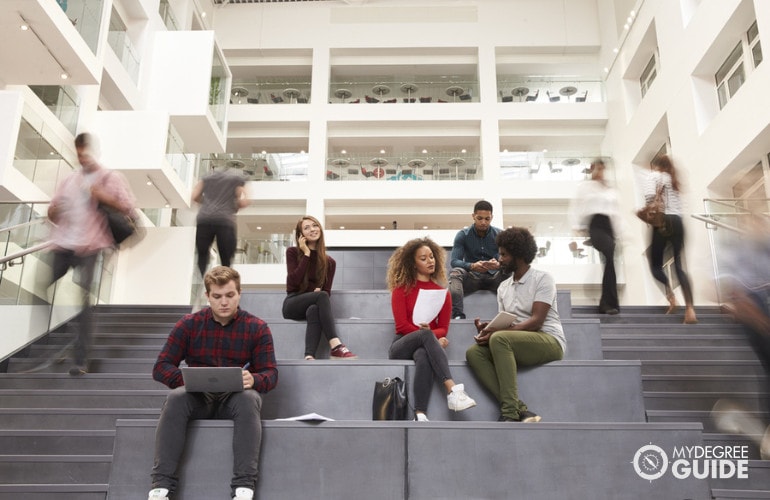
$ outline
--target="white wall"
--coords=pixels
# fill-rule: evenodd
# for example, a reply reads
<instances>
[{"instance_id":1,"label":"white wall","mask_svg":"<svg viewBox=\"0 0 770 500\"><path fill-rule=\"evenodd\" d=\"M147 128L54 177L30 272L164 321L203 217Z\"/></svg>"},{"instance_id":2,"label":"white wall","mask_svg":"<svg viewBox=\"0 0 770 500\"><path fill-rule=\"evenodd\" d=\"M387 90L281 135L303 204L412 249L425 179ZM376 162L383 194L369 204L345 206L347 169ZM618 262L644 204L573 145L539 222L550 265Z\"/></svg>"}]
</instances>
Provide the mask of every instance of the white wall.
<instances>
[{"instance_id":1,"label":"white wall","mask_svg":"<svg viewBox=\"0 0 770 500\"><path fill-rule=\"evenodd\" d=\"M194 260L194 227L172 227L170 228L148 228L144 239L133 247L121 250L115 272L116 278L111 303L128 304L189 305L191 288L196 267Z\"/></svg>"}]
</instances>

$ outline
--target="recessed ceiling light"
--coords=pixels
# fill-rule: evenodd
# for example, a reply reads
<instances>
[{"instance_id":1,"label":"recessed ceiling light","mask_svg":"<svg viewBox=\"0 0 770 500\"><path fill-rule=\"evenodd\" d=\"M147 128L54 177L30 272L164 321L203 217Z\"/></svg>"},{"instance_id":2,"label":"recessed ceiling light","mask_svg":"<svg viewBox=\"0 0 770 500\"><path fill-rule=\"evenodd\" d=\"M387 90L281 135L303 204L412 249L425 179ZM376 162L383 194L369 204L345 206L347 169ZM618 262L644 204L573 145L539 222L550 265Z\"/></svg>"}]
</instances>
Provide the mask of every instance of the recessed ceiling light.
<instances>
[{"instance_id":1,"label":"recessed ceiling light","mask_svg":"<svg viewBox=\"0 0 770 500\"><path fill-rule=\"evenodd\" d=\"M618 53L618 48L616 47L617 48L613 48L613 52L616 53Z\"/></svg>"},{"instance_id":2,"label":"recessed ceiling light","mask_svg":"<svg viewBox=\"0 0 770 500\"><path fill-rule=\"evenodd\" d=\"M261 153L263 155L267 154L266 150L262 150Z\"/></svg>"},{"instance_id":3,"label":"recessed ceiling light","mask_svg":"<svg viewBox=\"0 0 770 500\"><path fill-rule=\"evenodd\" d=\"M62 72L60 76L62 80L65 80L69 78L69 77L68 73L64 72Z\"/></svg>"},{"instance_id":4,"label":"recessed ceiling light","mask_svg":"<svg viewBox=\"0 0 770 500\"><path fill-rule=\"evenodd\" d=\"M466 152L467 154L467 149L463 148L461 151L461 153L465 154Z\"/></svg>"},{"instance_id":5,"label":"recessed ceiling light","mask_svg":"<svg viewBox=\"0 0 770 500\"><path fill-rule=\"evenodd\" d=\"M341 154L347 154L347 152L344 148L342 151L341 149Z\"/></svg>"},{"instance_id":6,"label":"recessed ceiling light","mask_svg":"<svg viewBox=\"0 0 770 500\"><path fill-rule=\"evenodd\" d=\"M22 24L21 23L20 28L23 31L27 31L29 28L30 27L26 24Z\"/></svg>"},{"instance_id":7,"label":"recessed ceiling light","mask_svg":"<svg viewBox=\"0 0 770 500\"><path fill-rule=\"evenodd\" d=\"M385 226L380 226L380 229L383 230L385 229Z\"/></svg>"},{"instance_id":8,"label":"recessed ceiling light","mask_svg":"<svg viewBox=\"0 0 770 500\"><path fill-rule=\"evenodd\" d=\"M170 208L170 204L168 203L166 203L165 206L165 208Z\"/></svg>"},{"instance_id":9,"label":"recessed ceiling light","mask_svg":"<svg viewBox=\"0 0 770 500\"><path fill-rule=\"evenodd\" d=\"M340 226L339 228L340 230L344 230L345 228L345 226Z\"/></svg>"},{"instance_id":10,"label":"recessed ceiling light","mask_svg":"<svg viewBox=\"0 0 770 500\"><path fill-rule=\"evenodd\" d=\"M152 186L153 184L151 180L149 180L145 183L149 186Z\"/></svg>"},{"instance_id":11,"label":"recessed ceiling light","mask_svg":"<svg viewBox=\"0 0 770 500\"><path fill-rule=\"evenodd\" d=\"M381 149L380 152L380 154L384 154L387 152L383 149Z\"/></svg>"},{"instance_id":12,"label":"recessed ceiling light","mask_svg":"<svg viewBox=\"0 0 770 500\"><path fill-rule=\"evenodd\" d=\"M423 154L427 154L427 149L423 149L422 152Z\"/></svg>"},{"instance_id":13,"label":"recessed ceiling light","mask_svg":"<svg viewBox=\"0 0 770 500\"><path fill-rule=\"evenodd\" d=\"M256 229L258 230L262 230L262 227L261 226L257 226Z\"/></svg>"},{"instance_id":14,"label":"recessed ceiling light","mask_svg":"<svg viewBox=\"0 0 770 500\"><path fill-rule=\"evenodd\" d=\"M201 13L201 17L204 18L208 15L207 14L205 11Z\"/></svg>"},{"instance_id":15,"label":"recessed ceiling light","mask_svg":"<svg viewBox=\"0 0 770 500\"><path fill-rule=\"evenodd\" d=\"M422 228L423 230L427 230L428 228L428 226L423 226Z\"/></svg>"}]
</instances>

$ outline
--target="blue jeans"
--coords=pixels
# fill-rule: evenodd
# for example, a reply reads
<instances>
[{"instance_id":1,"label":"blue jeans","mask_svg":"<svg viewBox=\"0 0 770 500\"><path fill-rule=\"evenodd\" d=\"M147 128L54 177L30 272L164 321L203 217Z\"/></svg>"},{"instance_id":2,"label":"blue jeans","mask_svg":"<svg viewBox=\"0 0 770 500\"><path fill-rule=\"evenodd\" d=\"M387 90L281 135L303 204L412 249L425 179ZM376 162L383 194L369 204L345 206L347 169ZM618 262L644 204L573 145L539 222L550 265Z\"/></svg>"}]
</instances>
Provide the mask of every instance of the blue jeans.
<instances>
[{"instance_id":1,"label":"blue jeans","mask_svg":"<svg viewBox=\"0 0 770 500\"><path fill-rule=\"evenodd\" d=\"M234 459L233 474L231 485L233 492L239 487L256 488L259 455L261 443L261 412L262 396L254 390L231 393L197 393L187 392L183 386L172 390L168 395L160 416L156 432L154 465L152 471L152 488L166 488L171 492L175 492L178 482L178 465L185 446L188 421L202 419L230 419L234 421L234 432L232 446Z\"/></svg>"}]
</instances>

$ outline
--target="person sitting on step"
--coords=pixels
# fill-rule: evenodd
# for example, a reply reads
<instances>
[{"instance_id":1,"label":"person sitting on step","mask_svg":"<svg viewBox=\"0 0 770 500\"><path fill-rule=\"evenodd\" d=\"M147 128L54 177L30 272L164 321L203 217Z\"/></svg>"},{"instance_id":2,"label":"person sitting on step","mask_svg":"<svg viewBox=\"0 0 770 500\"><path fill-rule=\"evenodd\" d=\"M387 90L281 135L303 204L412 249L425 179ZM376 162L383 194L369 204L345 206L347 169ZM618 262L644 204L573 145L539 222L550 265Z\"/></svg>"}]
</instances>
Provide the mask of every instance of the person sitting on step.
<instances>
[{"instance_id":1,"label":"person sitting on step","mask_svg":"<svg viewBox=\"0 0 770 500\"><path fill-rule=\"evenodd\" d=\"M337 333L330 301L331 290L336 268L336 261L326 253L323 229L320 222L314 217L307 215L298 220L295 229L296 247L289 247L286 251L287 279L287 295L283 302L282 313L284 318L299 321L307 321L305 337L305 360L314 360L322 334L329 343L331 358L352 360L358 358L341 341Z\"/></svg>"},{"instance_id":2,"label":"person sitting on step","mask_svg":"<svg viewBox=\"0 0 770 500\"><path fill-rule=\"evenodd\" d=\"M414 393L415 401L414 408L416 421L428 421L426 414L434 375L442 382L446 390L449 409L459 411L473 407L477 403L464 392L464 384L455 384L452 378L445 349L450 344L446 337L450 321L451 307L451 298L442 285L446 283L445 251L436 243L428 238L412 239L393 253L388 262L387 284L390 291L396 336L389 349L389 359L411 359L415 360ZM432 319L414 318L415 306L421 291L445 291L445 298L440 310Z\"/></svg>"},{"instance_id":3,"label":"person sitting on step","mask_svg":"<svg viewBox=\"0 0 770 500\"><path fill-rule=\"evenodd\" d=\"M510 327L494 331L486 326L490 323L474 319L478 334L474 338L477 343L466 350L466 360L478 379L494 396L500 404L500 421L538 422L542 418L530 410L518 397L517 374L518 366L534 366L553 361L561 360L566 350L566 341L557 309L557 289L553 277L548 273L532 268L531 264L538 250L535 238L526 228L513 227L505 230L498 235L496 240L500 256L501 269L512 275L498 287L497 296L499 310L513 314L517 319Z\"/></svg>"},{"instance_id":4,"label":"person sitting on step","mask_svg":"<svg viewBox=\"0 0 770 500\"><path fill-rule=\"evenodd\" d=\"M155 456L152 471L152 489L149 494L149 500L167 500L176 490L178 483L178 468L184 448L189 421L200 419L232 419L234 423L232 446L234 459L231 487L233 500L252 500L257 483L258 463L261 441L261 417L262 395L276 387L278 376L271 331L265 322L240 308L241 285L239 272L227 267L217 265L204 275L205 294L211 306L185 316L175 324L153 367L153 378L171 388L159 418L155 439ZM190 367L234 366L242 368L243 390L239 392L187 392L179 365L183 360Z\"/></svg>"}]
</instances>

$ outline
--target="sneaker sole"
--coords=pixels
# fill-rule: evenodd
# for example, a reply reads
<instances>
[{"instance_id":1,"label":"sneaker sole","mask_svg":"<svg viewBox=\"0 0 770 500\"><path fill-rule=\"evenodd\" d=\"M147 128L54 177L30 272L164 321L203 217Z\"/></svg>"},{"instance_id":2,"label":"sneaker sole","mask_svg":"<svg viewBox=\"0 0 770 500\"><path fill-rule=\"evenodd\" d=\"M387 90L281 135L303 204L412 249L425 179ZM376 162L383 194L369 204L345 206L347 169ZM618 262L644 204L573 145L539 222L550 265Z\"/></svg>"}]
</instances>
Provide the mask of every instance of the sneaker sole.
<instances>
[{"instance_id":1,"label":"sneaker sole","mask_svg":"<svg viewBox=\"0 0 770 500\"><path fill-rule=\"evenodd\" d=\"M330 356L331 359L340 360L354 360L358 359L358 356L350 356L344 357Z\"/></svg>"},{"instance_id":2,"label":"sneaker sole","mask_svg":"<svg viewBox=\"0 0 770 500\"><path fill-rule=\"evenodd\" d=\"M526 418L520 422L524 423L536 423L541 421L542 417L538 415L535 416Z\"/></svg>"},{"instance_id":3,"label":"sneaker sole","mask_svg":"<svg viewBox=\"0 0 770 500\"><path fill-rule=\"evenodd\" d=\"M470 402L459 406L449 406L449 409L457 412L458 411L462 411L473 407L477 404L474 400Z\"/></svg>"}]
</instances>

